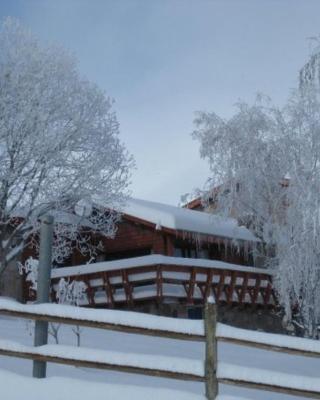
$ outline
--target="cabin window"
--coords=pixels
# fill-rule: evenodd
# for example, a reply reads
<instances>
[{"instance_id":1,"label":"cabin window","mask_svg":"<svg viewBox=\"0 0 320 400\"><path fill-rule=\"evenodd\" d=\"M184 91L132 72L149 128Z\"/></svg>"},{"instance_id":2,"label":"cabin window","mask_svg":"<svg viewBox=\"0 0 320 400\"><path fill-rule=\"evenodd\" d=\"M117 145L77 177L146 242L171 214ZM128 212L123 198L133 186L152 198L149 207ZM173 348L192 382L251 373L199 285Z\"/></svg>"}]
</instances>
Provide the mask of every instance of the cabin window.
<instances>
[{"instance_id":1,"label":"cabin window","mask_svg":"<svg viewBox=\"0 0 320 400\"><path fill-rule=\"evenodd\" d=\"M189 242L180 240L177 240L175 244L174 252L174 256L176 257L191 258L195 258L210 259L211 253L211 249L210 247L210 251L208 245L203 245L206 247L198 248Z\"/></svg>"},{"instance_id":2,"label":"cabin window","mask_svg":"<svg viewBox=\"0 0 320 400\"><path fill-rule=\"evenodd\" d=\"M174 257L184 257L183 253L182 248L178 247L175 247L174 250Z\"/></svg>"},{"instance_id":3,"label":"cabin window","mask_svg":"<svg viewBox=\"0 0 320 400\"><path fill-rule=\"evenodd\" d=\"M209 252L207 248L202 248L199 252L199 258L205 259L209 259Z\"/></svg>"},{"instance_id":4,"label":"cabin window","mask_svg":"<svg viewBox=\"0 0 320 400\"><path fill-rule=\"evenodd\" d=\"M192 258L198 258L198 253L196 249L197 248L183 247L175 247L174 251L174 255L175 257Z\"/></svg>"},{"instance_id":5,"label":"cabin window","mask_svg":"<svg viewBox=\"0 0 320 400\"><path fill-rule=\"evenodd\" d=\"M197 256L197 252L196 249L192 248L190 249L189 247L188 251L189 249L189 258L197 258L198 254Z\"/></svg>"},{"instance_id":6,"label":"cabin window","mask_svg":"<svg viewBox=\"0 0 320 400\"><path fill-rule=\"evenodd\" d=\"M225 249L224 245L211 244L209 250L209 259L218 260L220 260L226 257L222 257L227 255L225 253Z\"/></svg>"}]
</instances>

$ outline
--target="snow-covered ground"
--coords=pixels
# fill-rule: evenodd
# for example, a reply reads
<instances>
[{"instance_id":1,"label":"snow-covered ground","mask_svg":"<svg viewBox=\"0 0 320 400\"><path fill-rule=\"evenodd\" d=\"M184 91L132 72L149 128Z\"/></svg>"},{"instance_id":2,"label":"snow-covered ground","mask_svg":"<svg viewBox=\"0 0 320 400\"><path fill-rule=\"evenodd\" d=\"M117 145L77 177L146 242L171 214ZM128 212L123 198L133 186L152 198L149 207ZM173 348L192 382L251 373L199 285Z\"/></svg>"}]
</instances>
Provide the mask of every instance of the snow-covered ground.
<instances>
[{"instance_id":1,"label":"snow-covered ground","mask_svg":"<svg viewBox=\"0 0 320 400\"><path fill-rule=\"evenodd\" d=\"M51 377L44 380L36 380L9 372L0 370L0 379L1 395L4 400L20 400L24 398L35 400L83 400L92 398L93 393L95 398L107 400L133 400L137 399L142 400L146 399L159 400L205 400L205 396L174 390L158 388L156 391L152 388L148 387L142 387L130 385L108 384L97 382L82 381L68 378L58 377Z\"/></svg>"},{"instance_id":2,"label":"snow-covered ground","mask_svg":"<svg viewBox=\"0 0 320 400\"><path fill-rule=\"evenodd\" d=\"M108 393L112 397L120 400L149 398L158 399L168 399L203 400L204 388L203 383L188 382L116 372L79 368L55 364L48 364L48 375L50 379L40 382L24 378L31 375L32 367L31 361L0 356L0 379L1 395L5 386L6 392L5 400L20 400L26 392L28 387L32 388L34 395L33 400L43 399L43 385L47 385L45 390L54 397L46 399L55 400L66 399L64 393L70 393L78 400L83 400L78 394L90 393L93 383L98 382L94 386L94 393ZM128 353L136 352L142 354L167 355L171 357L183 357L187 359L204 360L204 344L114 332L87 328L83 328L81 336L81 345L86 347ZM277 372L291 373L299 376L302 381L307 377L320 377L320 359L295 356L227 344L220 344L218 350L218 360L240 366L268 369L273 373ZM26 321L4 317L0 317L0 338L6 340L12 340L27 345L31 345L33 340L27 329ZM280 400L298 399L300 398L267 392L250 390L228 386L221 386L220 393L224 395L237 396L252 400ZM60 344L76 345L76 338L70 326L66 326L60 329ZM90 383L86 387L80 382L65 378L77 378ZM187 392L189 394L180 394L171 390ZM151 390L155 387L167 392ZM124 385L134 385L134 387L124 387ZM224 396L220 400L228 400ZM17 376L12 373L26 376ZM67 400L73 400L72 396ZM99 385L103 383L108 385Z\"/></svg>"}]
</instances>

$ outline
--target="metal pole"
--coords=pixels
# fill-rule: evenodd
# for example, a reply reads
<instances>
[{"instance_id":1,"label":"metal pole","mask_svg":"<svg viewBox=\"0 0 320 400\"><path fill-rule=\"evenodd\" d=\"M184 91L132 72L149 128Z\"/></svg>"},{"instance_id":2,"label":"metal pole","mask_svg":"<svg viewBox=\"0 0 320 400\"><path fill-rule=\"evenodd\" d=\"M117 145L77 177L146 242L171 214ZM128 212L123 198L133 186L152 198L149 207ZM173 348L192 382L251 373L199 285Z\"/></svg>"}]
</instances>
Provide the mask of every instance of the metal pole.
<instances>
[{"instance_id":1,"label":"metal pole","mask_svg":"<svg viewBox=\"0 0 320 400\"><path fill-rule=\"evenodd\" d=\"M207 300L205 307L205 315L204 322L205 326L206 346L205 372L206 380L206 396L208 400L213 400L217 398L218 392L217 369L217 349L216 334L217 312L217 307L215 303L214 299L211 295Z\"/></svg>"},{"instance_id":2,"label":"metal pole","mask_svg":"<svg viewBox=\"0 0 320 400\"><path fill-rule=\"evenodd\" d=\"M51 276L52 254L53 228L53 216L47 215L41 219L40 238L40 246L38 270L37 291L37 303L49 303L50 286ZM36 321L35 325L34 346L39 346L47 344L48 338L48 322L42 321ZM46 378L46 362L38 361L34 360L33 363L33 377L38 378Z\"/></svg>"}]
</instances>

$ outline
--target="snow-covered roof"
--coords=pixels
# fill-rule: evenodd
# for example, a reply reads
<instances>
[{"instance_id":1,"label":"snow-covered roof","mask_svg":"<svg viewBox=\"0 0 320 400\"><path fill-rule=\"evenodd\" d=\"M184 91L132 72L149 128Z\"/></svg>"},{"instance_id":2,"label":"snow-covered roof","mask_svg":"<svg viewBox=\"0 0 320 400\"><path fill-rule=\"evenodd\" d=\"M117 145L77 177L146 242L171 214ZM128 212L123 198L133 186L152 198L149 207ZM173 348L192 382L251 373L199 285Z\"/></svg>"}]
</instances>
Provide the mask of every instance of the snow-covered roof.
<instances>
[{"instance_id":1,"label":"snow-covered roof","mask_svg":"<svg viewBox=\"0 0 320 400\"><path fill-rule=\"evenodd\" d=\"M156 229L167 228L180 231L216 236L224 238L251 241L259 241L246 227L240 227L235 219L223 217L207 213L174 206L151 201L141 200L142 199L130 198L122 210L124 214L138 218L152 223L156 225ZM99 203L103 205L100 200Z\"/></svg>"},{"instance_id":2,"label":"snow-covered roof","mask_svg":"<svg viewBox=\"0 0 320 400\"><path fill-rule=\"evenodd\" d=\"M94 229L95 227L93 223L88 219L86 217L82 217L70 212L62 210L50 210L45 213L53 216L56 223L71 225L78 225L89 228ZM25 218L28 213L28 209L23 208L14 211L13 217L20 218ZM35 208L30 217L35 219L42 214L41 206L40 208Z\"/></svg>"},{"instance_id":3,"label":"snow-covered roof","mask_svg":"<svg viewBox=\"0 0 320 400\"><path fill-rule=\"evenodd\" d=\"M122 206L121 211L124 215L131 216L155 225L155 229L161 230L162 228L166 228L177 231L198 234L214 236L234 240L242 240L255 242L259 241L248 229L243 226L238 226L237 220L208 213L146 200L131 198ZM94 228L93 224L85 217L81 217L70 212L64 211L50 211L50 214L54 216L56 222L68 224L85 226L89 228ZM100 206L110 208L101 198L94 197L92 203ZM21 209L15 212L15 217L23 217L27 214L25 209ZM33 213L35 217L41 213L41 208L35 209Z\"/></svg>"}]
</instances>

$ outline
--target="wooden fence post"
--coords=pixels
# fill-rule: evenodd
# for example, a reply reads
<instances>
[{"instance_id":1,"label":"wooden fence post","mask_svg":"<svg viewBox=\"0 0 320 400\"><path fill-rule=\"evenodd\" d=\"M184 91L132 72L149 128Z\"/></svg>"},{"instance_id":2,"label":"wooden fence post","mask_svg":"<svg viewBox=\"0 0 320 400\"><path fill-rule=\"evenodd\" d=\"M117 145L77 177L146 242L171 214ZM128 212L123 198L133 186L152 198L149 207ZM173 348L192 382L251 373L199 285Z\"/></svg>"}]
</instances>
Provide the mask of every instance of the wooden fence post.
<instances>
[{"instance_id":1,"label":"wooden fence post","mask_svg":"<svg viewBox=\"0 0 320 400\"><path fill-rule=\"evenodd\" d=\"M46 215L41 219L40 238L40 245L38 269L37 292L37 303L48 303L49 299L51 276L52 252L53 230L53 217L50 215ZM39 346L47 344L48 338L48 322L36 320L35 326L34 345ZM46 362L42 361L34 360L33 365L33 377L38 378L46 378Z\"/></svg>"},{"instance_id":2,"label":"wooden fence post","mask_svg":"<svg viewBox=\"0 0 320 400\"><path fill-rule=\"evenodd\" d=\"M205 372L206 384L206 396L208 400L215 400L218 394L217 367L217 349L216 334L217 312L217 308L213 296L208 296L205 306L204 319L205 328L206 346Z\"/></svg>"}]
</instances>

